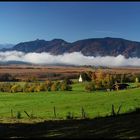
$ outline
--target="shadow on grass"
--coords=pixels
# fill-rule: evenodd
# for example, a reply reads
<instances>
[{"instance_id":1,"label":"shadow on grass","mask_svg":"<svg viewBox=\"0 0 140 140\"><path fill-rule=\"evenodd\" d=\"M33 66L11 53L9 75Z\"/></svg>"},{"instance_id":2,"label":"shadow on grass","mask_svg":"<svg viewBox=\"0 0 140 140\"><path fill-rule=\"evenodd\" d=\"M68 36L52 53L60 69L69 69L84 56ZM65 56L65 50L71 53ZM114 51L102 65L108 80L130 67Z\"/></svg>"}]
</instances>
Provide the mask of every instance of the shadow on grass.
<instances>
[{"instance_id":1,"label":"shadow on grass","mask_svg":"<svg viewBox=\"0 0 140 140\"><path fill-rule=\"evenodd\" d=\"M93 119L73 120L63 120L57 121L59 120L51 121L46 121L39 123L30 124L20 123L10 124L5 124L1 123L0 126L0 138L97 138L105 138L103 139L110 138L117 138L115 139L121 138L126 139L131 138L133 139L140 138L140 109L136 109L135 111L120 115L116 116L104 117Z\"/></svg>"}]
</instances>

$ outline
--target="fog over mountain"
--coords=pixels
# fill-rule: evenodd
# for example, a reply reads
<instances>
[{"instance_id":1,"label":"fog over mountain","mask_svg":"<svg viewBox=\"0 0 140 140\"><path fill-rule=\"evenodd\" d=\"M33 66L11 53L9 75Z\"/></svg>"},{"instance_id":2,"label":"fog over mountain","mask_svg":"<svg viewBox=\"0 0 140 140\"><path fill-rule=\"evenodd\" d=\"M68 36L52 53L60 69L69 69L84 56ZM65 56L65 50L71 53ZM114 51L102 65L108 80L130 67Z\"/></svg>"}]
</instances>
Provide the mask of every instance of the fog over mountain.
<instances>
[{"instance_id":1,"label":"fog over mountain","mask_svg":"<svg viewBox=\"0 0 140 140\"><path fill-rule=\"evenodd\" d=\"M140 66L140 42L131 41L119 38L113 38L108 37L104 38L96 38L80 40L72 43L67 42L61 39L54 39L50 41L40 40L38 39L34 41L24 42L18 44L10 48L1 49L0 54L0 60L3 64L3 62L13 61L37 64L56 64L77 65L84 65L105 66Z\"/></svg>"},{"instance_id":2,"label":"fog over mountain","mask_svg":"<svg viewBox=\"0 0 140 140\"><path fill-rule=\"evenodd\" d=\"M61 64L72 65L76 65L80 66L85 65L104 66L140 66L140 58L135 57L133 58L125 58L125 57L121 55L115 56L117 57L111 56L107 56L103 57L99 56L96 57L92 56L85 56L80 52L66 53L62 55L52 55L49 53L44 52L40 53L27 53L16 51L11 51L7 52L0 52L0 60L3 64L3 62L14 61L36 64Z\"/></svg>"}]
</instances>

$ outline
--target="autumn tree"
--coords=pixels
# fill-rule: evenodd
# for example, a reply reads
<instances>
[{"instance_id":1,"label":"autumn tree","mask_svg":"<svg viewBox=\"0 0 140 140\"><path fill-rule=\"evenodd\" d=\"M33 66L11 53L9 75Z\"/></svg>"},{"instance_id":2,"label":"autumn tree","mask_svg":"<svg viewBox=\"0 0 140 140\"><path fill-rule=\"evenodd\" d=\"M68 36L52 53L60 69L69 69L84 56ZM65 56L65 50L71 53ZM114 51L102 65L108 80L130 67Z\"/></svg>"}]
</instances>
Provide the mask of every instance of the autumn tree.
<instances>
[{"instance_id":1,"label":"autumn tree","mask_svg":"<svg viewBox=\"0 0 140 140\"><path fill-rule=\"evenodd\" d=\"M50 80L46 80L48 81L45 81L45 85L46 91L50 91L51 89L52 82Z\"/></svg>"},{"instance_id":2,"label":"autumn tree","mask_svg":"<svg viewBox=\"0 0 140 140\"><path fill-rule=\"evenodd\" d=\"M51 91L57 91L57 87L56 83L53 83L51 86Z\"/></svg>"},{"instance_id":3,"label":"autumn tree","mask_svg":"<svg viewBox=\"0 0 140 140\"><path fill-rule=\"evenodd\" d=\"M91 73L90 72L86 73L87 72L83 72L82 71L81 76L84 82L85 81L91 81L91 74L90 76Z\"/></svg>"},{"instance_id":4,"label":"autumn tree","mask_svg":"<svg viewBox=\"0 0 140 140\"><path fill-rule=\"evenodd\" d=\"M95 87L95 83L93 82L88 83L85 87L85 90L88 91L95 91L96 90Z\"/></svg>"},{"instance_id":5,"label":"autumn tree","mask_svg":"<svg viewBox=\"0 0 140 140\"><path fill-rule=\"evenodd\" d=\"M23 91L22 87L18 84L14 84L13 86L12 84L11 91L12 93L21 92Z\"/></svg>"},{"instance_id":6,"label":"autumn tree","mask_svg":"<svg viewBox=\"0 0 140 140\"><path fill-rule=\"evenodd\" d=\"M106 73L102 71L104 70L99 69L98 70L94 72L91 74L92 80L93 84L94 82L94 87L96 90L100 90L111 89L114 83L115 83L113 77L110 73ZM88 86L91 87L91 83L85 88L88 88Z\"/></svg>"},{"instance_id":7,"label":"autumn tree","mask_svg":"<svg viewBox=\"0 0 140 140\"><path fill-rule=\"evenodd\" d=\"M72 87L66 83L64 82L62 82L60 88L61 91L71 91L72 89Z\"/></svg>"}]
</instances>

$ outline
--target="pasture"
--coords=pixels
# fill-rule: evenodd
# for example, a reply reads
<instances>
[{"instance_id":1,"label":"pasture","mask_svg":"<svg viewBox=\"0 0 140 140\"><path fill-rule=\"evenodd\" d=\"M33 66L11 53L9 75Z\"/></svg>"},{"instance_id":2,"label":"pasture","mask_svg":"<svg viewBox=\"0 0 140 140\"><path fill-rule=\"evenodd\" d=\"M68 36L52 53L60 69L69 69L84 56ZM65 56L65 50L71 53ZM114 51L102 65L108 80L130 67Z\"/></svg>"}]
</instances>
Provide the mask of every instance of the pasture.
<instances>
[{"instance_id":1,"label":"pasture","mask_svg":"<svg viewBox=\"0 0 140 140\"><path fill-rule=\"evenodd\" d=\"M76 83L74 84L73 85L73 90L71 91L55 91L47 92L25 93L0 93L0 121L2 122L6 122L11 121L11 116L15 118L17 116L17 112L20 112L21 118L22 119L17 119L24 122L28 122L29 118L24 111L25 111L30 115L34 116L34 120L38 121L58 119L65 119L69 112L72 114L74 118L81 118L82 114L82 107L88 118L93 118L107 116L111 115L111 109L112 103L117 111L120 105L122 105L120 112L121 114L132 110L140 107L140 88L135 88L124 90L107 92L107 91L86 92L84 89L86 83ZM55 114L54 111L54 106L55 108ZM12 109L12 114L11 112Z\"/></svg>"}]
</instances>

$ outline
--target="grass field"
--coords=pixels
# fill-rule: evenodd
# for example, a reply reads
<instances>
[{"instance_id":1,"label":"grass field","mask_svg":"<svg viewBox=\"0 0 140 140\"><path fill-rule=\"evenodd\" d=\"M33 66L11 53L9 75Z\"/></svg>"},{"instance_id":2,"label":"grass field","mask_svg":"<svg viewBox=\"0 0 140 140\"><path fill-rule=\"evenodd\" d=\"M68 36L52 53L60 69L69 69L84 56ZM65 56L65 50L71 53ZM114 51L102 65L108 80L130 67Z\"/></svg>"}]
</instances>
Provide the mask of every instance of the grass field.
<instances>
[{"instance_id":1,"label":"grass field","mask_svg":"<svg viewBox=\"0 0 140 140\"><path fill-rule=\"evenodd\" d=\"M86 83L77 83L73 85L73 91L67 91L61 92L63 91L52 92L26 93L0 93L0 120L2 121L7 118L11 118L11 110L12 108L14 117L16 116L18 111L20 111L22 119L28 119L27 115L23 111L27 111L29 115L32 114L39 119L54 119L54 108L55 106L56 112L56 117L55 119L66 119L66 115L70 112L73 113L74 117L76 117L80 118L82 113L81 112L81 108L83 107L86 113L88 118L93 118L101 116L106 116L111 114L111 107L113 103L113 106L114 104L116 111L121 104L122 106L120 113L124 113L134 109L138 107L140 107L140 88L137 88L119 91L103 92L105 91L89 92L85 92L84 88Z\"/></svg>"}]
</instances>

